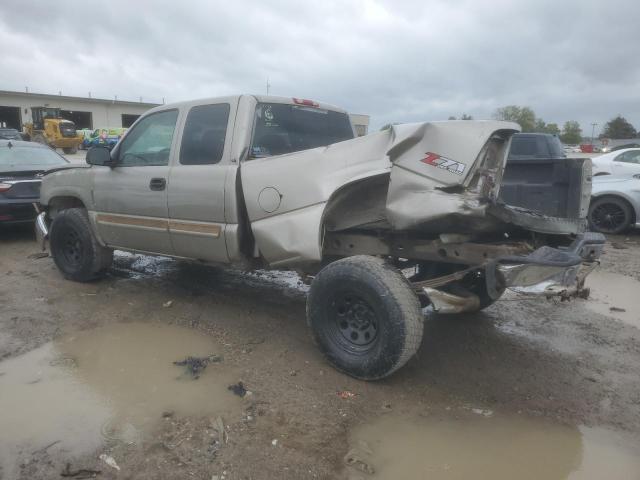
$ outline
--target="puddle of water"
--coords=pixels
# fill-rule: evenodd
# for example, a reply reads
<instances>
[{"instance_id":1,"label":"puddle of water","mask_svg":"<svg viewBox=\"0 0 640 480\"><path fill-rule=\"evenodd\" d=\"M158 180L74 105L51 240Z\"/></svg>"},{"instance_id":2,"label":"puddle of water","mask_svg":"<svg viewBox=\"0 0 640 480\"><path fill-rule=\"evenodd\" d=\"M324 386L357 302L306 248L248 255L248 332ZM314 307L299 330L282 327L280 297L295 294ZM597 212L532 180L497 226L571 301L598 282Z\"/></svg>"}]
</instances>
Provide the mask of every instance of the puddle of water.
<instances>
[{"instance_id":1,"label":"puddle of water","mask_svg":"<svg viewBox=\"0 0 640 480\"><path fill-rule=\"evenodd\" d=\"M361 458L376 470L369 478L390 479L466 479L470 478L498 480L527 479L615 480L620 479L636 479L640 477L639 449L634 450L614 434L605 430L562 426L523 417L503 417L496 415L489 417L466 412L454 418L441 418L387 414L372 423L357 428L351 436L351 458ZM347 467L353 479L361 475L355 467Z\"/></svg>"},{"instance_id":2,"label":"puddle of water","mask_svg":"<svg viewBox=\"0 0 640 480\"><path fill-rule=\"evenodd\" d=\"M21 356L0 362L0 412L0 471L11 478L19 458L64 438L64 446L70 450L81 454L97 449L101 442L101 425L109 418L110 412L106 402L87 387L77 382L71 373L57 364L58 354L51 343Z\"/></svg>"},{"instance_id":3,"label":"puddle of water","mask_svg":"<svg viewBox=\"0 0 640 480\"><path fill-rule=\"evenodd\" d=\"M120 323L68 336L18 357L0 362L0 446L0 466L8 473L20 457L58 440L57 446L77 455L94 451L105 440L136 442L141 440L146 432L161 420L163 412L172 411L179 415L222 415L238 412L242 407L240 399L227 390L228 385L237 381L233 371L223 363L210 363L197 380L193 380L183 367L173 365L174 361L190 356L204 357L214 354L222 354L222 348L205 335L184 327L136 323Z\"/></svg>"},{"instance_id":4,"label":"puddle of water","mask_svg":"<svg viewBox=\"0 0 640 480\"><path fill-rule=\"evenodd\" d=\"M640 282L629 276L608 272L600 270L596 270L589 275L586 280L586 286L591 289L590 298L585 302L585 306L591 310L601 314L616 318L624 322L634 326L640 328L640 303L638 299L640 295ZM616 309L622 309L625 311L620 311ZM610 309L614 306L614 310Z\"/></svg>"}]
</instances>

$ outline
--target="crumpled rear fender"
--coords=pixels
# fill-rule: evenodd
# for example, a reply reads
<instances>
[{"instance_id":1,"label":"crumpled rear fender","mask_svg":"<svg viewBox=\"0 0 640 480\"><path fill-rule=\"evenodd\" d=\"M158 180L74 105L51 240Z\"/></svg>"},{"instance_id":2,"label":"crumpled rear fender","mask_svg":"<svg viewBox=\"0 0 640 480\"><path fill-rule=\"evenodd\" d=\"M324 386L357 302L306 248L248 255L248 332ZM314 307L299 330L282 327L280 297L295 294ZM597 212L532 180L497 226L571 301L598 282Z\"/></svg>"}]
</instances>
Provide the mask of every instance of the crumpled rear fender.
<instances>
[{"instance_id":1,"label":"crumpled rear fender","mask_svg":"<svg viewBox=\"0 0 640 480\"><path fill-rule=\"evenodd\" d=\"M517 125L505 122L485 121L449 121L395 126L394 130L395 138L394 144L387 153L393 164L386 204L387 217L394 230L424 229L426 223L440 226L446 217L455 216L460 224L470 217L479 222L485 218L487 204L497 198L501 179L507 155L510 136L520 130Z\"/></svg>"}]
</instances>

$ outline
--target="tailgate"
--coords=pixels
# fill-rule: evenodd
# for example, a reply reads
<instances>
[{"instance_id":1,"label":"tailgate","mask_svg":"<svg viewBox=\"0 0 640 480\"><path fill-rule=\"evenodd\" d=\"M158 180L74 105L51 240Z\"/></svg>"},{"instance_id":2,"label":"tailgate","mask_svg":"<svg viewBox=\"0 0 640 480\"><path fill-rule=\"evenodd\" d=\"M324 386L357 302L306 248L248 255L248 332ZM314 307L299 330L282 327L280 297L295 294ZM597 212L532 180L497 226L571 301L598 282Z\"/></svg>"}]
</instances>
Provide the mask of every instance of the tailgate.
<instances>
[{"instance_id":1,"label":"tailgate","mask_svg":"<svg viewBox=\"0 0 640 480\"><path fill-rule=\"evenodd\" d=\"M591 160L587 158L557 158L555 159L540 159L512 160L507 163L502 182L499 199L505 205L498 214L503 218L527 228L546 233L577 233L584 230L590 201L592 170Z\"/></svg>"}]
</instances>

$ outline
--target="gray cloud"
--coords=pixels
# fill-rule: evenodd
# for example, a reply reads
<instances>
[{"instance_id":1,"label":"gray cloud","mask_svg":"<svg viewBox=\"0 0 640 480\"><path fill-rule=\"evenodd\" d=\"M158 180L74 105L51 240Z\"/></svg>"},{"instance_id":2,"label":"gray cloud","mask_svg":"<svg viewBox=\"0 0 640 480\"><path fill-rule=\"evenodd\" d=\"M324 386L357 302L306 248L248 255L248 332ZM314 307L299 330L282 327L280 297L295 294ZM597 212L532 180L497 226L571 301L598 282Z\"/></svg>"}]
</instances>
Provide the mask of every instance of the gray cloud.
<instances>
[{"instance_id":1,"label":"gray cloud","mask_svg":"<svg viewBox=\"0 0 640 480\"><path fill-rule=\"evenodd\" d=\"M312 98L340 105L354 112L371 114L374 127L385 123L437 119L468 113L479 119L489 117L496 108L508 104L529 105L548 122L580 121L586 133L594 121L601 125L620 112L640 129L640 63L634 59L639 37L640 4L632 0L587 3L579 1L416 1L369 0L309 2L281 0L261 2L150 2L113 0L96 7L77 3L4 0L0 9L0 88L21 90L27 85L33 91L96 96L169 101L244 92L264 93L267 76L274 94Z\"/></svg>"}]
</instances>

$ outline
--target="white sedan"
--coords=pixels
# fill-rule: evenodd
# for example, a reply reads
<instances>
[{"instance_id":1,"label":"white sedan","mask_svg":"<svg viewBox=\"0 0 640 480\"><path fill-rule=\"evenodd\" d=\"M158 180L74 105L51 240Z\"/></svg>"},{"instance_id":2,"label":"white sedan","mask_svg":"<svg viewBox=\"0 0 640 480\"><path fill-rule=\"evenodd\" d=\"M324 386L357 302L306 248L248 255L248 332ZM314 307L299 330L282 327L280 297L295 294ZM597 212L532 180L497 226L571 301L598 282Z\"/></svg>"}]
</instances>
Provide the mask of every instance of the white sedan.
<instances>
[{"instance_id":1,"label":"white sedan","mask_svg":"<svg viewBox=\"0 0 640 480\"><path fill-rule=\"evenodd\" d=\"M592 158L593 172L593 176L601 175L630 176L636 174L640 174L640 148L630 148L615 151Z\"/></svg>"}]
</instances>

